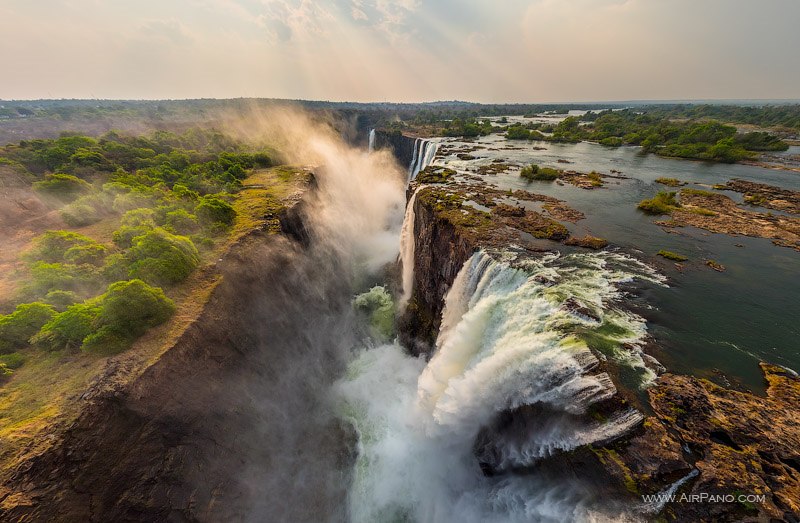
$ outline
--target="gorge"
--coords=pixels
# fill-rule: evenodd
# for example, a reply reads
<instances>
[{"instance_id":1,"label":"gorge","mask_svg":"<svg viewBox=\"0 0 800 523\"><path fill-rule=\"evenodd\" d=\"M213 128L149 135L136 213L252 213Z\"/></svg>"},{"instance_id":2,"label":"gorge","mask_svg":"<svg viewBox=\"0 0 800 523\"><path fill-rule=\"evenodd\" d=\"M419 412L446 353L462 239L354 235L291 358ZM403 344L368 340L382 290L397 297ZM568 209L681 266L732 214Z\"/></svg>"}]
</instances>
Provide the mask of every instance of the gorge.
<instances>
[{"instance_id":1,"label":"gorge","mask_svg":"<svg viewBox=\"0 0 800 523\"><path fill-rule=\"evenodd\" d=\"M732 492L745 480L768 495L763 504L721 503L710 517L731 522L744 517L792 520L798 512L800 431L792 420L800 404L800 379L784 366L761 364L768 385L764 396L725 388L698 377L667 373L648 327L653 313L647 301L675 285L665 269L627 245L628 238L616 233L627 219L587 224L579 218L598 204L577 195L601 193L572 186L532 187L504 174L472 169L494 161L491 151L511 162L521 149L502 150L492 135L485 146L370 130L366 148L352 147L330 130L301 119L281 127L292 162L314 174L272 219L280 221L279 234L257 227L236 241L212 271L219 279L202 311L161 358L137 370L119 356L82 397L82 415L41 447L31 446L4 483L0 513L7 520L156 521L634 521L661 518L681 521L709 517L700 505L644 502L640 495L664 492ZM603 232L613 245L595 250L573 240ZM629 178L610 178L612 184L636 183ZM387 310L392 321L384 333Z\"/></svg>"}]
</instances>

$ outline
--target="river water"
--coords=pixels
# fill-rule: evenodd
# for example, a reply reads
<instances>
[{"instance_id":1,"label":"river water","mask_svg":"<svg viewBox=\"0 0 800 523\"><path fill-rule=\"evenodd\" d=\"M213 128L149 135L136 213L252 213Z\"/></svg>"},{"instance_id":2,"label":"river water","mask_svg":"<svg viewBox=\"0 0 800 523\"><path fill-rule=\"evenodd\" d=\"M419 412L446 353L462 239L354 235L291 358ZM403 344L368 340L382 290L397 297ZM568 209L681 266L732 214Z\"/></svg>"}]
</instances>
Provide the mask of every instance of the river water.
<instances>
[{"instance_id":1,"label":"river water","mask_svg":"<svg viewBox=\"0 0 800 523\"><path fill-rule=\"evenodd\" d=\"M454 154L438 155L434 163L475 175L478 167L500 159L512 164L525 165L530 163L582 172L597 171L608 175L611 170L621 171L627 179L606 179L606 187L590 190L549 182L528 182L519 176L517 168L495 175L480 175L486 184L505 189L523 189L556 197L584 213L587 218L574 225L567 224L576 235L587 233L608 239L612 244L659 268L669 279L669 286L643 284L640 297L632 302L647 319L649 330L655 340L654 355L671 371L706 376L723 382L734 381L755 391L763 390L763 379L756 364L762 360L800 370L800 302L796 298L800 293L800 255L791 249L773 245L770 240L712 233L689 227L667 231L653 223L659 219L636 210L637 203L666 188L654 181L660 177L676 178L691 183L686 187L705 188L737 178L800 190L800 173L737 164L733 165L664 158L644 153L637 147L610 148L591 143L563 144L540 142L508 141L502 135L493 134L473 141L442 139L442 144L480 148L470 153L477 159L461 160ZM678 252L691 258L681 272L671 263L654 255L662 249ZM704 259L713 259L728 268L722 274L703 265ZM741 203L743 195L725 190L726 195ZM800 147L795 146L783 154L798 154Z\"/></svg>"}]
</instances>

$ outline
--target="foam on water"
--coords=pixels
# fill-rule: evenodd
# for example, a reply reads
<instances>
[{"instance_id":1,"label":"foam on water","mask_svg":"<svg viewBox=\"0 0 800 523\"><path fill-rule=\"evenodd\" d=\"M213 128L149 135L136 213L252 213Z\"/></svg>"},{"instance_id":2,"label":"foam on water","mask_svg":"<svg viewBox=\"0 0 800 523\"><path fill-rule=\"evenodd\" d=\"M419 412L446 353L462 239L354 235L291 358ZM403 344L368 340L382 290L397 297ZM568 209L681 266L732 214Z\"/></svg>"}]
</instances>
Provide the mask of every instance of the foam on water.
<instances>
[{"instance_id":1,"label":"foam on water","mask_svg":"<svg viewBox=\"0 0 800 523\"><path fill-rule=\"evenodd\" d=\"M360 434L359 456L350 501L351 518L356 522L396 520L431 521L580 521L618 519L622 514L603 514L577 485L566 485L532 474L524 476L485 477L472 451L477 433L502 410L536 404L555 414L524 438L496 449L500 465L525 465L557 452L616 437L641 421L641 414L634 410L620 410L601 422L582 415L591 405L617 392L607 373L597 372L598 361L580 333L600 331L604 338L618 343L620 353L637 351L623 348L621 339L634 344L645 335L644 320L609 305L620 293L619 284L636 278L661 283L661 278L651 269L622 254L605 252L567 255L548 255L513 266L481 251L466 262L447 294L435 351L429 362L408 356L398 344L364 351L352 364L348 377L336 386L337 393ZM636 371L642 358L635 355L614 360ZM565 305L577 301L592 313L588 318ZM639 373L646 383L648 371L642 361Z\"/></svg>"}]
</instances>

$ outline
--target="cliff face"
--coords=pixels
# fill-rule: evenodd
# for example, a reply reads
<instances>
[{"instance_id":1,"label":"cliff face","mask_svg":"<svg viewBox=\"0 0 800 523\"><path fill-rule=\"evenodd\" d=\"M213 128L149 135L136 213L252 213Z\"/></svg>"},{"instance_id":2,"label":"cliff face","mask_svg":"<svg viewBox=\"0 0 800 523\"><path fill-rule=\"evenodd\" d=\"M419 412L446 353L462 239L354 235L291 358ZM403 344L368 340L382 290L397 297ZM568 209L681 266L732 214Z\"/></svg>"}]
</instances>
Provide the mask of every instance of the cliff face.
<instances>
[{"instance_id":1,"label":"cliff face","mask_svg":"<svg viewBox=\"0 0 800 523\"><path fill-rule=\"evenodd\" d=\"M423 198L416 198L414 206L415 219L414 226L415 249L414 260L414 281L412 294L407 310L401 319L398 330L401 342L415 354L431 354L438 331L446 293L462 266L478 248L475 238L462 234L452 222L441 215Z\"/></svg>"},{"instance_id":2,"label":"cliff face","mask_svg":"<svg viewBox=\"0 0 800 523\"><path fill-rule=\"evenodd\" d=\"M342 518L354 435L320 405L319 394L342 369L344 349L349 343L346 326L350 295L348 285L330 276L337 272L335 264L323 264L313 251L284 236L255 231L241 240L219 264L222 279L200 317L184 332L175 345L136 380L119 389L98 386L76 401L87 401L81 416L61 434L52 435L59 440L47 451L23 462L0 490L0 521L214 521L267 520L317 521ZM299 215L289 212L282 226L296 237L307 239L306 228L298 229Z\"/></svg>"},{"instance_id":3,"label":"cliff face","mask_svg":"<svg viewBox=\"0 0 800 523\"><path fill-rule=\"evenodd\" d=\"M378 130L376 132L375 148L387 148L391 149L401 166L409 166L413 158L415 138L403 135L399 132L394 132Z\"/></svg>"}]
</instances>

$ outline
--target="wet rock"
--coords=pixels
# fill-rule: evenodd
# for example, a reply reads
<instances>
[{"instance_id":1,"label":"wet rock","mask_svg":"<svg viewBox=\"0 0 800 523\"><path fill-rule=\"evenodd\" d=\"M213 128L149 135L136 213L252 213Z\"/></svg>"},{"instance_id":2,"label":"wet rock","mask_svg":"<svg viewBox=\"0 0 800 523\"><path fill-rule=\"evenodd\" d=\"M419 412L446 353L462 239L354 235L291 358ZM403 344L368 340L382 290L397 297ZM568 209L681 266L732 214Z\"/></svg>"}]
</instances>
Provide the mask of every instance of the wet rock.
<instances>
[{"instance_id":1,"label":"wet rock","mask_svg":"<svg viewBox=\"0 0 800 523\"><path fill-rule=\"evenodd\" d=\"M575 315L576 315L582 319L599 323L603 320L594 310L578 301L575 297L569 297L562 303L562 308Z\"/></svg>"}]
</instances>

